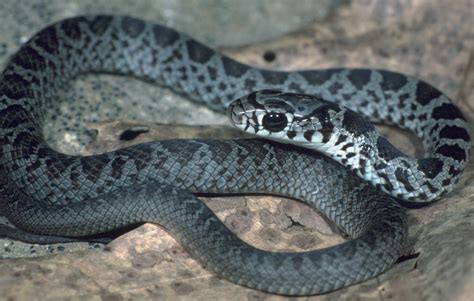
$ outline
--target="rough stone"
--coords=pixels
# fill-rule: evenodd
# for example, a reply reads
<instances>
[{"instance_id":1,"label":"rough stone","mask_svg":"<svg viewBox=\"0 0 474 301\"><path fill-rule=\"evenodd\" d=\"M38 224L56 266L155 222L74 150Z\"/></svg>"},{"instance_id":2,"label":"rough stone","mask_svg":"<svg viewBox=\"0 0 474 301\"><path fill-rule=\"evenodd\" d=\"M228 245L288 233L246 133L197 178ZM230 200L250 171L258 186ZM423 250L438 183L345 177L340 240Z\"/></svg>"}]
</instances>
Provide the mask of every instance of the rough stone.
<instances>
[{"instance_id":1,"label":"rough stone","mask_svg":"<svg viewBox=\"0 0 474 301\"><path fill-rule=\"evenodd\" d=\"M316 24L282 38L226 52L241 61L269 68L284 69L308 69L346 66L359 67L373 66L415 75L430 82L451 96L471 121L474 117L474 58L472 22L474 15L471 0L435 3L426 0L392 1L357 0L337 10L328 22ZM32 300L135 299L155 300L160 299L203 300L216 299L237 300L288 299L240 287L218 278L195 262L166 232L157 226L147 224L118 238L104 248L98 245L72 244L57 246L33 246L1 239L0 256L21 258L0 260L0 299ZM472 159L455 191L441 201L425 208L409 210L409 239L403 259L387 272L374 279L325 295L308 298L315 300L470 300L474 294L474 241L473 237L474 197L474 165ZM308 248L321 248L343 241L314 211L292 201L266 196L260 197L215 198L205 200L224 222L242 227L242 239L262 249L304 251ZM147 1L138 1L136 5L119 6L121 2L97 1L56 1L46 4L42 1L5 1L0 4L0 23L2 27L0 38L0 60L4 61L31 34L51 21L85 12L129 13L151 19L164 12L146 6ZM149 85L120 77L88 76L75 83L76 91L69 94L81 101L81 92L89 99L109 98L119 102L133 97L142 102L162 101L155 109L165 110L166 114L145 121L173 121L168 117L190 108L174 96ZM137 128L137 122L115 122L98 125L99 139L83 153L100 150L103 146L115 148L124 146L115 139L127 128ZM422 153L417 140L384 127L384 131L390 140L405 152L417 155ZM186 115L180 123L191 120L216 120L212 113L196 106L194 115ZM138 139L152 139L160 127L146 123L149 133L137 135ZM213 36L212 28L191 24L198 30L205 30L204 36ZM247 212L241 222L249 223L247 228L235 222L237 214ZM184 13L176 9L175 19ZM215 123L226 123L224 117ZM70 150L77 151L80 142Z\"/></svg>"}]
</instances>

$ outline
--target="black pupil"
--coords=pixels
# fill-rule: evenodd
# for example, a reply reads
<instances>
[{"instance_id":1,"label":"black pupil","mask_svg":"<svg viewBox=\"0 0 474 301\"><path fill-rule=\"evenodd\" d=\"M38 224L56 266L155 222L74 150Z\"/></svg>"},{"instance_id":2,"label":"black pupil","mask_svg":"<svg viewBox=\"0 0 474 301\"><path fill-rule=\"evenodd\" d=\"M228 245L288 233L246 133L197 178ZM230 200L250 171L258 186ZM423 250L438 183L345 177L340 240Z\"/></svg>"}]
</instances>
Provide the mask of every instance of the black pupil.
<instances>
[{"instance_id":1,"label":"black pupil","mask_svg":"<svg viewBox=\"0 0 474 301\"><path fill-rule=\"evenodd\" d=\"M264 115L262 122L263 127L267 130L271 132L279 132L283 130L287 125L287 119L285 113L271 112Z\"/></svg>"}]
</instances>

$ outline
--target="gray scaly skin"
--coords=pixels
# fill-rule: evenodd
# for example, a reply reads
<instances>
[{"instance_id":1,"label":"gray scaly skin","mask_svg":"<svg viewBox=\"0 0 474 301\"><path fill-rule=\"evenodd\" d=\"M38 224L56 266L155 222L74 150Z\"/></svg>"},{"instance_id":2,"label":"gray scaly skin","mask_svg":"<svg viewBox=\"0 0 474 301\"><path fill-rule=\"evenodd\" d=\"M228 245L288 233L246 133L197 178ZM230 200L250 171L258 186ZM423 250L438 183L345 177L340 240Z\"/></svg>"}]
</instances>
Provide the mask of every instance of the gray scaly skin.
<instances>
[{"instance_id":1,"label":"gray scaly skin","mask_svg":"<svg viewBox=\"0 0 474 301\"><path fill-rule=\"evenodd\" d=\"M30 240L43 235L43 242L75 239L149 221L163 225L204 265L226 279L242 285L275 293L295 295L322 293L365 280L382 272L392 265L400 253L406 234L406 224L404 212L394 199L376 190L336 163L323 156L294 147L257 140L173 140L142 144L99 155L84 157L65 155L50 148L44 140L42 130L47 110L57 105L59 92L77 75L89 72L102 72L129 75L167 87L215 110L223 112L228 104L234 99L264 88L315 94L358 110L367 109L366 113L387 121L430 132L426 139L441 133L443 128L417 121L422 113L433 115L437 107L443 107L443 114L437 119L453 121L450 126L465 130L465 120L445 96L430 86L413 78L385 71L336 69L287 73L261 70L238 63L171 29L129 17L109 16L87 16L63 20L40 31L13 56L0 76L0 211L19 229L16 235L1 230L0 234L18 237ZM191 193L272 193L300 199L314 206L354 239L336 247L305 253L275 253L258 250L247 245L226 229L207 208ZM445 169L445 165L434 173L454 176L446 179L445 187L452 187L467 159L468 137L454 137L448 132L438 141L454 154L458 169ZM387 110L387 105L397 104L399 98L404 100L396 107Z\"/></svg>"}]
</instances>

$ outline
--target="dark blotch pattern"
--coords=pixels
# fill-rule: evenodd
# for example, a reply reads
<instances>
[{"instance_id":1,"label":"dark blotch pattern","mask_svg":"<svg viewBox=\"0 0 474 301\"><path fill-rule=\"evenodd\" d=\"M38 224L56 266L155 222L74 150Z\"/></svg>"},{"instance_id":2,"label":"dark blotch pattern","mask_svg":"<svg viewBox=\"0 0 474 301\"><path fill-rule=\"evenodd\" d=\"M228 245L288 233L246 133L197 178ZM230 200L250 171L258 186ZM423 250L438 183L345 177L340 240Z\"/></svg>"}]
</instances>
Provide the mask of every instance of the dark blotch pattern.
<instances>
[{"instance_id":1,"label":"dark blotch pattern","mask_svg":"<svg viewBox=\"0 0 474 301\"><path fill-rule=\"evenodd\" d=\"M19 53L13 57L12 62L17 65L21 66L21 67L29 70L33 70L46 68L46 59L38 53L35 49L28 45L21 49Z\"/></svg>"},{"instance_id":2,"label":"dark blotch pattern","mask_svg":"<svg viewBox=\"0 0 474 301\"><path fill-rule=\"evenodd\" d=\"M12 105L2 110L0 110L0 115L4 117L5 118L0 119L0 126L3 128L14 128L20 125L29 121L29 113L26 111L24 109L21 105Z\"/></svg>"},{"instance_id":3,"label":"dark blotch pattern","mask_svg":"<svg viewBox=\"0 0 474 301\"><path fill-rule=\"evenodd\" d=\"M239 77L243 75L248 69L248 67L247 66L235 61L230 59L226 57L223 57L222 60L223 66L227 76Z\"/></svg>"},{"instance_id":4,"label":"dark blotch pattern","mask_svg":"<svg viewBox=\"0 0 474 301\"><path fill-rule=\"evenodd\" d=\"M451 120L458 119L465 120L464 116L462 114L459 110L458 108L451 104L447 103L445 103L440 106L435 108L432 113L432 118L437 119L446 119Z\"/></svg>"},{"instance_id":5,"label":"dark blotch pattern","mask_svg":"<svg viewBox=\"0 0 474 301\"><path fill-rule=\"evenodd\" d=\"M291 131L291 130L287 132L287 137L290 139L294 139L292 138L296 137L296 133L295 131Z\"/></svg>"},{"instance_id":6,"label":"dark blotch pattern","mask_svg":"<svg viewBox=\"0 0 474 301\"><path fill-rule=\"evenodd\" d=\"M401 157L405 157L407 156L393 146L387 139L381 136L380 135L377 141L377 147L378 155L382 158L387 161L389 161L395 158Z\"/></svg>"},{"instance_id":7,"label":"dark blotch pattern","mask_svg":"<svg viewBox=\"0 0 474 301\"><path fill-rule=\"evenodd\" d=\"M29 82L24 78L18 74L14 74L4 75L3 80L0 84L0 88L2 93L6 96L13 99L31 98L34 97L34 93L30 86Z\"/></svg>"},{"instance_id":8,"label":"dark blotch pattern","mask_svg":"<svg viewBox=\"0 0 474 301\"><path fill-rule=\"evenodd\" d=\"M451 179L447 178L443 180L442 183L443 186L447 186L451 184Z\"/></svg>"},{"instance_id":9,"label":"dark blotch pattern","mask_svg":"<svg viewBox=\"0 0 474 301\"><path fill-rule=\"evenodd\" d=\"M466 159L466 153L463 149L456 145L445 145L438 147L435 152L444 156L453 158L458 161L465 161Z\"/></svg>"},{"instance_id":10,"label":"dark blotch pattern","mask_svg":"<svg viewBox=\"0 0 474 301\"><path fill-rule=\"evenodd\" d=\"M440 91L423 81L419 81L417 85L416 94L416 101L422 105L426 105L430 103L433 99L435 99L439 98L442 94Z\"/></svg>"},{"instance_id":11,"label":"dark blotch pattern","mask_svg":"<svg viewBox=\"0 0 474 301\"><path fill-rule=\"evenodd\" d=\"M425 182L422 184L429 188L430 193L435 193L439 190L433 186L430 182Z\"/></svg>"},{"instance_id":12,"label":"dark blotch pattern","mask_svg":"<svg viewBox=\"0 0 474 301\"><path fill-rule=\"evenodd\" d=\"M60 27L63 33L69 38L73 40L78 40L80 39L82 35L81 30L79 26L79 24L84 22L87 20L83 17L77 17L79 18L70 19L66 20L60 24Z\"/></svg>"},{"instance_id":13,"label":"dark blotch pattern","mask_svg":"<svg viewBox=\"0 0 474 301\"><path fill-rule=\"evenodd\" d=\"M217 80L217 69L213 67L209 66L208 68L207 66L207 74L209 74L209 78L212 80ZM222 85L224 85L224 83L219 83ZM223 90L225 89L221 87L221 90Z\"/></svg>"},{"instance_id":14,"label":"dark blotch pattern","mask_svg":"<svg viewBox=\"0 0 474 301\"><path fill-rule=\"evenodd\" d=\"M371 75L372 74L371 70L358 69L354 70L353 70L349 73L348 78L357 90L362 90L365 85L370 81Z\"/></svg>"},{"instance_id":15,"label":"dark blotch pattern","mask_svg":"<svg viewBox=\"0 0 474 301\"><path fill-rule=\"evenodd\" d=\"M345 151L349 148L354 146L354 143L351 142L346 144L340 149L344 151Z\"/></svg>"},{"instance_id":16,"label":"dark blotch pattern","mask_svg":"<svg viewBox=\"0 0 474 301\"><path fill-rule=\"evenodd\" d=\"M349 159L356 156L356 153L350 152L351 153L347 153L345 157L348 159Z\"/></svg>"},{"instance_id":17,"label":"dark blotch pattern","mask_svg":"<svg viewBox=\"0 0 474 301\"><path fill-rule=\"evenodd\" d=\"M334 82L330 87L328 87L329 92L334 95L337 95L342 88L344 87L343 84L342 84L338 82Z\"/></svg>"},{"instance_id":18,"label":"dark blotch pattern","mask_svg":"<svg viewBox=\"0 0 474 301\"><path fill-rule=\"evenodd\" d=\"M112 168L111 177L115 178L119 178L122 174L122 170L124 165L127 163L128 159L129 158L117 157L113 159L111 163Z\"/></svg>"},{"instance_id":19,"label":"dark blotch pattern","mask_svg":"<svg viewBox=\"0 0 474 301\"><path fill-rule=\"evenodd\" d=\"M455 126L446 126L440 131L439 136L440 138L457 139L461 139L465 141L470 141L470 138L468 133L466 129L464 128L459 127Z\"/></svg>"},{"instance_id":20,"label":"dark blotch pattern","mask_svg":"<svg viewBox=\"0 0 474 301\"><path fill-rule=\"evenodd\" d=\"M128 35L133 38L135 38L141 34L146 26L144 21L134 18L128 17L124 17L122 20L121 25L123 32L124 32Z\"/></svg>"},{"instance_id":21,"label":"dark blotch pattern","mask_svg":"<svg viewBox=\"0 0 474 301\"><path fill-rule=\"evenodd\" d=\"M309 142L313 141L312 140L312 138L315 132L314 130L308 130L304 132L304 138Z\"/></svg>"},{"instance_id":22,"label":"dark blotch pattern","mask_svg":"<svg viewBox=\"0 0 474 301\"><path fill-rule=\"evenodd\" d=\"M342 70L340 69L327 69L325 70L319 70L318 72L306 71L300 71L299 74L309 83L307 84L316 85L322 85L328 81L334 74L339 72Z\"/></svg>"},{"instance_id":23,"label":"dark blotch pattern","mask_svg":"<svg viewBox=\"0 0 474 301\"><path fill-rule=\"evenodd\" d=\"M383 90L396 92L402 88L406 85L408 81L406 76L402 74L394 72L386 71L380 71L381 75L382 75L383 81L381 82L381 86ZM404 94L406 98L408 95Z\"/></svg>"},{"instance_id":24,"label":"dark blotch pattern","mask_svg":"<svg viewBox=\"0 0 474 301\"><path fill-rule=\"evenodd\" d=\"M32 38L32 40L36 46L38 46L42 48L47 52L51 53L52 54L56 54L58 51L58 45L59 47L58 41L57 32L51 28L47 29L43 29L39 34Z\"/></svg>"},{"instance_id":25,"label":"dark blotch pattern","mask_svg":"<svg viewBox=\"0 0 474 301\"><path fill-rule=\"evenodd\" d=\"M244 83L244 88L250 91L251 90L253 90L257 83L255 80L251 79L246 79Z\"/></svg>"},{"instance_id":26,"label":"dark blotch pattern","mask_svg":"<svg viewBox=\"0 0 474 301\"><path fill-rule=\"evenodd\" d=\"M386 163L382 162L375 162L374 165L374 169L377 170L381 170L385 169L388 165Z\"/></svg>"},{"instance_id":27,"label":"dark blotch pattern","mask_svg":"<svg viewBox=\"0 0 474 301\"><path fill-rule=\"evenodd\" d=\"M190 59L198 63L207 63L214 54L214 51L209 48L206 46L196 41L192 40L189 40L185 43L187 44L187 48Z\"/></svg>"},{"instance_id":28,"label":"dark blotch pattern","mask_svg":"<svg viewBox=\"0 0 474 301\"><path fill-rule=\"evenodd\" d=\"M397 168L395 172L395 176L397 180L398 181L403 184L405 188L408 192L412 192L415 190L408 180L408 176L406 171L400 168Z\"/></svg>"},{"instance_id":29,"label":"dark blotch pattern","mask_svg":"<svg viewBox=\"0 0 474 301\"><path fill-rule=\"evenodd\" d=\"M354 134L356 136L361 136L375 130L374 125L360 115L350 110L346 110L345 114L344 112L344 117L342 121L342 124L347 131Z\"/></svg>"},{"instance_id":30,"label":"dark blotch pattern","mask_svg":"<svg viewBox=\"0 0 474 301\"><path fill-rule=\"evenodd\" d=\"M386 173L379 173L377 175L381 178L382 178L385 180L385 184L384 182L383 187L389 191L391 191L393 190L393 186L390 181Z\"/></svg>"},{"instance_id":31,"label":"dark blotch pattern","mask_svg":"<svg viewBox=\"0 0 474 301\"><path fill-rule=\"evenodd\" d=\"M261 74L265 81L269 83L270 84L276 85L280 85L284 83L285 82L287 78L287 74L283 72L279 72L262 70L261 73Z\"/></svg>"},{"instance_id":32,"label":"dark blotch pattern","mask_svg":"<svg viewBox=\"0 0 474 301\"><path fill-rule=\"evenodd\" d=\"M102 35L110 28L110 24L113 20L113 18L109 16L101 16L94 18L90 23L90 28L92 32L98 36Z\"/></svg>"},{"instance_id":33,"label":"dark blotch pattern","mask_svg":"<svg viewBox=\"0 0 474 301\"><path fill-rule=\"evenodd\" d=\"M310 115L315 117L319 120L321 127L321 129L317 130L322 134L323 138L321 142L326 143L330 140L334 127L334 126L330 119L329 111L332 110L337 112L341 109L337 105L330 103L326 105L318 108L313 111Z\"/></svg>"},{"instance_id":34,"label":"dark blotch pattern","mask_svg":"<svg viewBox=\"0 0 474 301\"><path fill-rule=\"evenodd\" d=\"M341 134L340 134L337 141L336 141L335 145L338 145L346 141L348 137L347 135Z\"/></svg>"},{"instance_id":35,"label":"dark blotch pattern","mask_svg":"<svg viewBox=\"0 0 474 301\"><path fill-rule=\"evenodd\" d=\"M164 27L158 25L154 25L152 30L156 44L160 46L167 46L171 45L176 42L179 38L179 33L174 30Z\"/></svg>"},{"instance_id":36,"label":"dark blotch pattern","mask_svg":"<svg viewBox=\"0 0 474 301\"><path fill-rule=\"evenodd\" d=\"M301 86L297 84L292 82L289 86L289 91L297 93L301 93L305 91L301 88Z\"/></svg>"},{"instance_id":37,"label":"dark blotch pattern","mask_svg":"<svg viewBox=\"0 0 474 301\"><path fill-rule=\"evenodd\" d=\"M418 160L418 169L420 169L427 177L431 179L435 178L437 174L442 171L443 166L443 162L440 160L436 158L424 158Z\"/></svg>"},{"instance_id":38,"label":"dark blotch pattern","mask_svg":"<svg viewBox=\"0 0 474 301\"><path fill-rule=\"evenodd\" d=\"M453 177L457 176L458 175L463 171L459 169L457 169L452 166L448 171L449 174Z\"/></svg>"}]
</instances>

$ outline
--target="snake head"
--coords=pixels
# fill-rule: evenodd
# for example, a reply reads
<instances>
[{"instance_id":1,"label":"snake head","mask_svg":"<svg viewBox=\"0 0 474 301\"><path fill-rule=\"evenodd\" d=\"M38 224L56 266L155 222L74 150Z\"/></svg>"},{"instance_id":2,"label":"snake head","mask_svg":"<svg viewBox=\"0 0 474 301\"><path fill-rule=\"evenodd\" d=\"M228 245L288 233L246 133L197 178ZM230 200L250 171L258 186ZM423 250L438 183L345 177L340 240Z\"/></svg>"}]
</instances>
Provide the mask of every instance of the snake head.
<instances>
[{"instance_id":1,"label":"snake head","mask_svg":"<svg viewBox=\"0 0 474 301\"><path fill-rule=\"evenodd\" d=\"M284 143L294 144L303 147L319 151L354 170L361 170L373 159L374 153L373 145L379 136L371 122L353 111L317 96L294 93L286 93L270 90L261 90L233 101L228 108L228 117L234 126L250 134Z\"/></svg>"},{"instance_id":2,"label":"snake head","mask_svg":"<svg viewBox=\"0 0 474 301\"><path fill-rule=\"evenodd\" d=\"M228 117L234 126L250 134L267 138L285 143L304 144L310 143L315 144L325 143L335 131L335 126L341 118L343 110L338 105L317 96L294 93L287 93L270 90L261 90L235 100L228 106Z\"/></svg>"}]
</instances>

